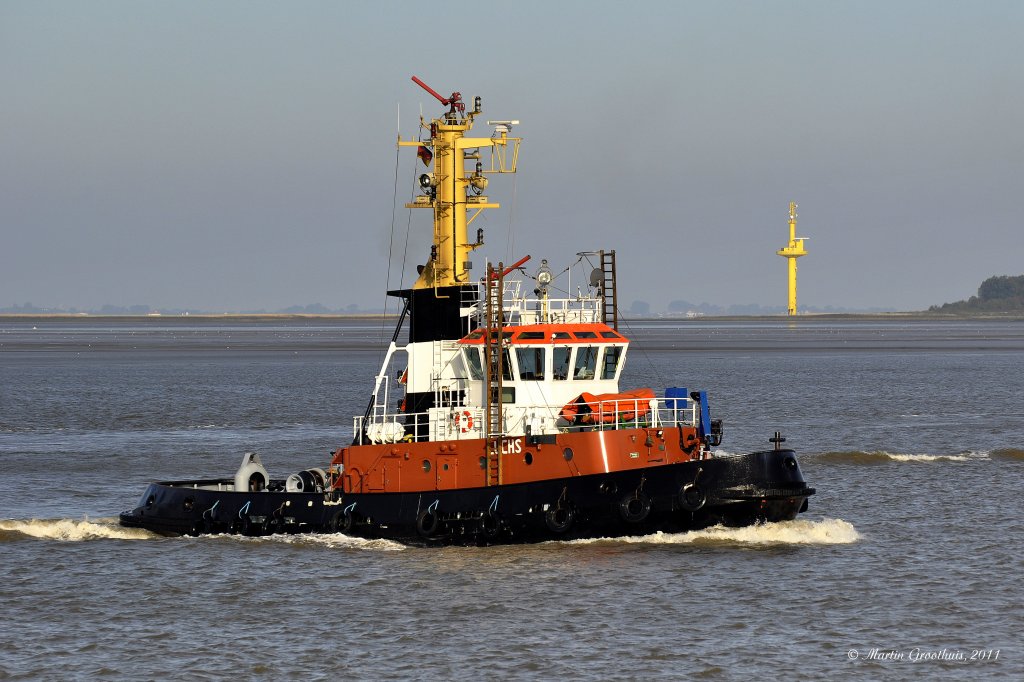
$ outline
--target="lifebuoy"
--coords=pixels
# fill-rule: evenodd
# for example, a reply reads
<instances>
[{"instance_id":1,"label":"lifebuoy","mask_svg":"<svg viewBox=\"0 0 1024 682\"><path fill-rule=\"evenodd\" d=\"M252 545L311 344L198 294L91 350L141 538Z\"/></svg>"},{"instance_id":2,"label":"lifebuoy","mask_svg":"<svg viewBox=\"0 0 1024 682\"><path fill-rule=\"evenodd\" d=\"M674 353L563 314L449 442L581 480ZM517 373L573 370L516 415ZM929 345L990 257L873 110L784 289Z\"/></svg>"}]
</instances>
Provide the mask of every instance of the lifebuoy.
<instances>
[{"instance_id":1,"label":"lifebuoy","mask_svg":"<svg viewBox=\"0 0 1024 682\"><path fill-rule=\"evenodd\" d=\"M438 514L433 510L429 508L419 514L416 521L416 528L421 537L425 538L429 538L436 533L440 525L440 520Z\"/></svg>"},{"instance_id":2,"label":"lifebuoy","mask_svg":"<svg viewBox=\"0 0 1024 682\"><path fill-rule=\"evenodd\" d=\"M624 520L630 523L639 523L645 520L649 515L651 508L651 502L648 496L641 492L637 491L624 497L621 501L619 507L620 514Z\"/></svg>"},{"instance_id":3,"label":"lifebuoy","mask_svg":"<svg viewBox=\"0 0 1024 682\"><path fill-rule=\"evenodd\" d=\"M466 433L473 429L474 425L473 415L467 409L456 415L456 418L461 432Z\"/></svg>"},{"instance_id":4,"label":"lifebuoy","mask_svg":"<svg viewBox=\"0 0 1024 682\"><path fill-rule=\"evenodd\" d=\"M707 498L706 492L696 483L688 483L683 485L679 492L678 497L679 506L684 510L692 513L700 510L706 504Z\"/></svg>"},{"instance_id":5,"label":"lifebuoy","mask_svg":"<svg viewBox=\"0 0 1024 682\"><path fill-rule=\"evenodd\" d=\"M567 506L550 507L545 514L545 524L550 531L557 534L565 533L573 524L575 515L572 509Z\"/></svg>"}]
</instances>

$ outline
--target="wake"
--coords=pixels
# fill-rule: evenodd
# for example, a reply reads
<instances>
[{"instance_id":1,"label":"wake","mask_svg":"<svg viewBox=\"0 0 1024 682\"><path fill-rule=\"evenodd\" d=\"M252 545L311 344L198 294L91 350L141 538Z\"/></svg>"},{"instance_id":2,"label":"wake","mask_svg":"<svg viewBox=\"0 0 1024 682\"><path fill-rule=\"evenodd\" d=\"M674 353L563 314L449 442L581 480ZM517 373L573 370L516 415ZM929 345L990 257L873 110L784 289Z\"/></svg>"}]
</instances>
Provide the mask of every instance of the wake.
<instances>
[{"instance_id":1,"label":"wake","mask_svg":"<svg viewBox=\"0 0 1024 682\"><path fill-rule=\"evenodd\" d=\"M808 459L813 458L830 462L844 464L882 464L890 462L932 463L936 462L975 462L990 461L994 456L998 457L996 451L991 453L987 451L971 451L953 454L901 453L896 453L885 451L845 451L841 452L827 452L816 455L804 455Z\"/></svg>"},{"instance_id":2,"label":"wake","mask_svg":"<svg viewBox=\"0 0 1024 682\"><path fill-rule=\"evenodd\" d=\"M82 520L63 519L51 520L32 519L28 520L18 520L10 519L0 520L0 541L30 538L68 542L76 542L113 539L122 540L143 540L159 538L158 535L143 529L121 527L115 518L104 518L92 520L87 518Z\"/></svg>"},{"instance_id":3,"label":"wake","mask_svg":"<svg viewBox=\"0 0 1024 682\"><path fill-rule=\"evenodd\" d=\"M705 529L680 533L669 533L657 532L651 535L593 539L571 541L570 544L618 543L657 545L728 545L771 546L802 545L834 545L854 543L863 538L851 523L840 519L824 519L817 521L797 520L758 524L739 528L732 528L719 525Z\"/></svg>"}]
</instances>

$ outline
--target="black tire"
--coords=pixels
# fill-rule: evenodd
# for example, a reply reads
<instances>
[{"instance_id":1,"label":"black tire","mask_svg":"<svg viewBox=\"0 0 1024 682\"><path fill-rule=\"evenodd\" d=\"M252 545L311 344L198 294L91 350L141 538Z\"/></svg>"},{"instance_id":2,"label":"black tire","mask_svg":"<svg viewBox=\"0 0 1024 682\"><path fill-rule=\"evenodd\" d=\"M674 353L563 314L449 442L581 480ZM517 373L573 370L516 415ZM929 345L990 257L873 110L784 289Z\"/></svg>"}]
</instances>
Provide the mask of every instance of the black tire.
<instances>
[{"instance_id":1,"label":"black tire","mask_svg":"<svg viewBox=\"0 0 1024 682\"><path fill-rule=\"evenodd\" d=\"M621 500L619 507L620 514L623 520L629 523L640 523L647 519L651 510L651 501L645 494L638 491L628 495Z\"/></svg>"},{"instance_id":2,"label":"black tire","mask_svg":"<svg viewBox=\"0 0 1024 682\"><path fill-rule=\"evenodd\" d=\"M681 488L678 495L678 502L681 509L688 512L697 512L705 506L707 499L706 492L696 483L688 483Z\"/></svg>"},{"instance_id":3,"label":"black tire","mask_svg":"<svg viewBox=\"0 0 1024 682\"><path fill-rule=\"evenodd\" d=\"M265 521L264 530L267 535L272 535L282 533L284 524L283 519L275 517L270 517Z\"/></svg>"},{"instance_id":4,"label":"black tire","mask_svg":"<svg viewBox=\"0 0 1024 682\"><path fill-rule=\"evenodd\" d=\"M575 513L570 507L566 506L549 508L545 514L545 523L548 529L553 533L558 534L562 534L568 531L573 525L575 518Z\"/></svg>"},{"instance_id":5,"label":"black tire","mask_svg":"<svg viewBox=\"0 0 1024 682\"><path fill-rule=\"evenodd\" d=\"M262 534L263 529L260 523L251 521L253 520L247 514L235 522L234 527L238 533L244 536L257 536Z\"/></svg>"},{"instance_id":6,"label":"black tire","mask_svg":"<svg viewBox=\"0 0 1024 682\"><path fill-rule=\"evenodd\" d=\"M337 533L348 533L352 530L355 521L351 510L338 510L331 518L328 525L330 531Z\"/></svg>"},{"instance_id":7,"label":"black tire","mask_svg":"<svg viewBox=\"0 0 1024 682\"><path fill-rule=\"evenodd\" d=\"M479 531L481 536L487 539L494 539L501 533L501 520L498 514L491 510L489 510L481 516Z\"/></svg>"},{"instance_id":8,"label":"black tire","mask_svg":"<svg viewBox=\"0 0 1024 682\"><path fill-rule=\"evenodd\" d=\"M433 537L437 532L440 526L440 520L438 514L434 511L428 509L421 512L418 516L416 522L416 528L419 535L426 539Z\"/></svg>"}]
</instances>

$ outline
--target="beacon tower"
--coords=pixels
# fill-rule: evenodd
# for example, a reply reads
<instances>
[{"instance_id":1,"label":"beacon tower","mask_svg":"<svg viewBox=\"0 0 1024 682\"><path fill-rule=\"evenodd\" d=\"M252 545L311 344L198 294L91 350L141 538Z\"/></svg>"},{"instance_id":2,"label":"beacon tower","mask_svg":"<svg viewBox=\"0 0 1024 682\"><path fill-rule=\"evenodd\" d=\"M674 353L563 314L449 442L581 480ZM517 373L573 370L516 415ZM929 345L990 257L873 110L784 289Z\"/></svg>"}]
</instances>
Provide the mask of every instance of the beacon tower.
<instances>
[{"instance_id":1,"label":"beacon tower","mask_svg":"<svg viewBox=\"0 0 1024 682\"><path fill-rule=\"evenodd\" d=\"M797 258L808 254L803 244L806 238L796 238L797 204L790 201L789 236L789 241L787 245L777 251L777 255L784 257L788 260L788 300L787 313L791 316L797 314Z\"/></svg>"}]
</instances>

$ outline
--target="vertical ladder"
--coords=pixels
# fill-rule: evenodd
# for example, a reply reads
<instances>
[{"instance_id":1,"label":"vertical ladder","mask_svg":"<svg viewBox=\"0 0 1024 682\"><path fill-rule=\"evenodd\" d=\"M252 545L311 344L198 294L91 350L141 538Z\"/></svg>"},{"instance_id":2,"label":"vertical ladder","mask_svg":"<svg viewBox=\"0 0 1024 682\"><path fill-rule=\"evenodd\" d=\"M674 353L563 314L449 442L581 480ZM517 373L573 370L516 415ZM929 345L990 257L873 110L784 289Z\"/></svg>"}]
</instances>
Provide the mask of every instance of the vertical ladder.
<instances>
[{"instance_id":1,"label":"vertical ladder","mask_svg":"<svg viewBox=\"0 0 1024 682\"><path fill-rule=\"evenodd\" d=\"M503 264L499 263L497 268L489 264L487 270L485 312L486 316L484 354L485 376L485 432L487 456L487 486L500 485L502 481L500 458L503 434L502 417L502 387L503 365L502 338L503 304Z\"/></svg>"},{"instance_id":2,"label":"vertical ladder","mask_svg":"<svg viewBox=\"0 0 1024 682\"><path fill-rule=\"evenodd\" d=\"M615 250L607 251L601 250L600 254L602 277L602 321L617 331L617 304L616 285Z\"/></svg>"}]
</instances>

